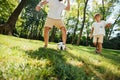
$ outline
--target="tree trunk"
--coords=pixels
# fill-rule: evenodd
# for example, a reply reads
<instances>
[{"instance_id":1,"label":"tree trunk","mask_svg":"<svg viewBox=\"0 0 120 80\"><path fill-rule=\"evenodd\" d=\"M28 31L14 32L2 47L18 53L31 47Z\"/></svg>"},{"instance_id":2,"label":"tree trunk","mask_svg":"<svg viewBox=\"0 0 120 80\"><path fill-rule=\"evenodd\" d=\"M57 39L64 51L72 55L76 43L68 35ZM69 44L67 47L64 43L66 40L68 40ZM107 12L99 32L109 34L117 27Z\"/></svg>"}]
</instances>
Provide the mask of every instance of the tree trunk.
<instances>
[{"instance_id":1,"label":"tree trunk","mask_svg":"<svg viewBox=\"0 0 120 80\"><path fill-rule=\"evenodd\" d=\"M89 44L89 33L88 26L90 26L90 25L89 21L86 27L86 35L87 33L86 40L86 46L90 45Z\"/></svg>"},{"instance_id":2,"label":"tree trunk","mask_svg":"<svg viewBox=\"0 0 120 80\"><path fill-rule=\"evenodd\" d=\"M104 0L102 0L102 4L103 12L102 10L103 20L105 20L105 9L104 4Z\"/></svg>"},{"instance_id":3,"label":"tree trunk","mask_svg":"<svg viewBox=\"0 0 120 80\"><path fill-rule=\"evenodd\" d=\"M2 24L0 24L0 33L3 33L4 31L4 25Z\"/></svg>"},{"instance_id":4,"label":"tree trunk","mask_svg":"<svg viewBox=\"0 0 120 80\"><path fill-rule=\"evenodd\" d=\"M86 0L85 3L83 16L83 20L82 25L78 39L76 44L79 45L82 34L84 27L86 16L86 10L88 2L88 0Z\"/></svg>"},{"instance_id":5,"label":"tree trunk","mask_svg":"<svg viewBox=\"0 0 120 80\"><path fill-rule=\"evenodd\" d=\"M5 34L13 35L12 34L12 33L15 27L16 22L18 19L18 17L25 5L27 1L28 0L21 0L21 1L17 7L11 15L8 20L4 25L5 29Z\"/></svg>"},{"instance_id":6,"label":"tree trunk","mask_svg":"<svg viewBox=\"0 0 120 80\"><path fill-rule=\"evenodd\" d=\"M77 16L77 22L75 26L74 31L72 38L71 44L75 43L74 42L77 29L79 21L79 11L80 3L78 3L78 7Z\"/></svg>"}]
</instances>

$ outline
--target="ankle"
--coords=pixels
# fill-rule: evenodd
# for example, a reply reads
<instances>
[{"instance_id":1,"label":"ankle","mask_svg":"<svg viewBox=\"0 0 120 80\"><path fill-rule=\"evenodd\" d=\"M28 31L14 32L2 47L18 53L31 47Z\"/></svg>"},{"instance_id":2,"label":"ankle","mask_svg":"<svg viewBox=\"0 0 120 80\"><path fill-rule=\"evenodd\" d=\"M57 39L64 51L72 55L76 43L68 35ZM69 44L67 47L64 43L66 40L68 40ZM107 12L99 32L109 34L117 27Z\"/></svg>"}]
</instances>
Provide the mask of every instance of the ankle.
<instances>
[{"instance_id":1,"label":"ankle","mask_svg":"<svg viewBox=\"0 0 120 80\"><path fill-rule=\"evenodd\" d=\"M48 45L45 45L43 46L47 48Z\"/></svg>"}]
</instances>

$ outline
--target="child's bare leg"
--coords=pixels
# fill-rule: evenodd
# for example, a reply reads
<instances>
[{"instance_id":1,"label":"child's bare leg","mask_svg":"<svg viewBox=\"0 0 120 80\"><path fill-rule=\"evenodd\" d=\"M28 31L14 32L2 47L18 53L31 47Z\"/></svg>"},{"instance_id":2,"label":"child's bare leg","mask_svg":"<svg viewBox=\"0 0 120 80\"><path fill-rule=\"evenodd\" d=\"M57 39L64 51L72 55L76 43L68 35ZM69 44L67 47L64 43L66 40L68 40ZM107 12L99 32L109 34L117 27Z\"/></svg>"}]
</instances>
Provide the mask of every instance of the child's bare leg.
<instances>
[{"instance_id":1,"label":"child's bare leg","mask_svg":"<svg viewBox=\"0 0 120 80\"><path fill-rule=\"evenodd\" d=\"M96 42L92 43L94 44L94 47L96 47Z\"/></svg>"},{"instance_id":2,"label":"child's bare leg","mask_svg":"<svg viewBox=\"0 0 120 80\"><path fill-rule=\"evenodd\" d=\"M96 47L97 51L99 47L97 43L94 42L93 45L94 43L94 47Z\"/></svg>"},{"instance_id":3,"label":"child's bare leg","mask_svg":"<svg viewBox=\"0 0 120 80\"><path fill-rule=\"evenodd\" d=\"M101 53L102 51L102 43L98 43L98 52Z\"/></svg>"},{"instance_id":4,"label":"child's bare leg","mask_svg":"<svg viewBox=\"0 0 120 80\"><path fill-rule=\"evenodd\" d=\"M98 52L99 48L99 44L96 45L96 49Z\"/></svg>"}]
</instances>

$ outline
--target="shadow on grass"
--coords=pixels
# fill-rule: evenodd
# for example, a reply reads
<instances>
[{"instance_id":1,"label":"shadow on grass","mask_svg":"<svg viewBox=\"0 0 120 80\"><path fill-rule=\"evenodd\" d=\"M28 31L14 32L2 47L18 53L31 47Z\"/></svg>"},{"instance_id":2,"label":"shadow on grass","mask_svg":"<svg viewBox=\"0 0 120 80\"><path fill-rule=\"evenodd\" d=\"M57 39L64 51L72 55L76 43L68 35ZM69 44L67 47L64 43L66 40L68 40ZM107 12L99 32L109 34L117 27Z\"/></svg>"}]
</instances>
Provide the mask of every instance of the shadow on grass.
<instances>
[{"instance_id":1,"label":"shadow on grass","mask_svg":"<svg viewBox=\"0 0 120 80\"><path fill-rule=\"evenodd\" d=\"M67 61L67 56L64 55L70 54L66 51L59 51L54 49L46 48L48 49L44 48L40 48L36 51L27 51L27 55L28 54L30 58L37 59L37 60L46 59L50 61L51 63L52 64L43 68L47 69L52 68L51 73L48 75L45 74L39 74L39 77L42 77L40 76L43 75L42 78L45 80L51 80L49 79L54 80L88 80L90 77L86 75L86 74L83 67L80 67L67 63L66 59ZM39 67L41 67L40 65ZM49 73L49 70L48 71Z\"/></svg>"}]
</instances>

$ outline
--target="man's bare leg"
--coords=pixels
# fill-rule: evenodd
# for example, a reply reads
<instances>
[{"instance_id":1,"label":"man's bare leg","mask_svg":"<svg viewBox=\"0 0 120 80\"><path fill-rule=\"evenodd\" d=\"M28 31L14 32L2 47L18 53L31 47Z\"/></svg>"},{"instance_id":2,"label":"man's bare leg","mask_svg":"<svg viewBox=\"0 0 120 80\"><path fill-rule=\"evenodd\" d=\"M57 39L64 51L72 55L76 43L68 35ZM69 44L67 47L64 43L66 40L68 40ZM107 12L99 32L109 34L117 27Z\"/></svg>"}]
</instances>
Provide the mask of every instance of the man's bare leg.
<instances>
[{"instance_id":1,"label":"man's bare leg","mask_svg":"<svg viewBox=\"0 0 120 80\"><path fill-rule=\"evenodd\" d=\"M67 36L66 33L66 28L64 26L60 28L62 32L62 40L65 45L66 43Z\"/></svg>"},{"instance_id":2,"label":"man's bare leg","mask_svg":"<svg viewBox=\"0 0 120 80\"><path fill-rule=\"evenodd\" d=\"M49 32L51 28L47 27L45 27L44 30L44 35L45 47L49 46L48 45L49 36Z\"/></svg>"}]
</instances>

